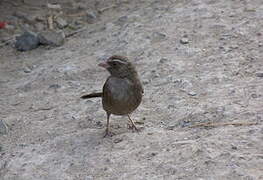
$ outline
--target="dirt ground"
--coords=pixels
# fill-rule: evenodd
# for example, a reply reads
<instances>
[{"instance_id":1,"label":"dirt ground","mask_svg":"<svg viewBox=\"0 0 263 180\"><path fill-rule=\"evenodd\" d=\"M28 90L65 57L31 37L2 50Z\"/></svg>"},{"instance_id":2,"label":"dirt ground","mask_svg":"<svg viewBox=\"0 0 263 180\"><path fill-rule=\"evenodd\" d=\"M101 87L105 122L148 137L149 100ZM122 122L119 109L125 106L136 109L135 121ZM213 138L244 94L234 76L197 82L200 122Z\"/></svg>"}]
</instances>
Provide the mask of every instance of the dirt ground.
<instances>
[{"instance_id":1,"label":"dirt ground","mask_svg":"<svg viewBox=\"0 0 263 180\"><path fill-rule=\"evenodd\" d=\"M101 8L110 6L116 2L116 6L103 12L95 23L86 25L88 29L67 39L63 46L55 48L40 47L29 52L18 52L11 45L0 47L0 118L10 126L8 135L0 135L0 180L94 180L115 179L144 180L176 179L191 180L263 180L263 51L263 0L257 0L146 0L122 1L101 3ZM114 54L126 55L134 62L140 74L145 90L143 101L132 117L143 130L138 134L127 128L128 117L111 116L111 129L116 135L107 138L103 138L106 121L106 114L102 108L100 99L80 100L80 95L101 90L108 73L96 65L100 62L100 57L113 55ZM2 18L11 10L4 11L2 6Z\"/></svg>"}]
</instances>

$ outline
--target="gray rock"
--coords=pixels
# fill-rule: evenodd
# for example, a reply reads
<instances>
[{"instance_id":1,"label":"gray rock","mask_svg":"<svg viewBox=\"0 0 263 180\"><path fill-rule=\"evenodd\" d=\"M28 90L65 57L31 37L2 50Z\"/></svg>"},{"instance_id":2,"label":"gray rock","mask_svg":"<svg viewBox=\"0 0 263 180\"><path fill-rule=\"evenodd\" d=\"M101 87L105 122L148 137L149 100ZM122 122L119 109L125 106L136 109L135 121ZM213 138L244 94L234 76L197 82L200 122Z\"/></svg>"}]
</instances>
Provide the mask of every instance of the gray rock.
<instances>
[{"instance_id":1,"label":"gray rock","mask_svg":"<svg viewBox=\"0 0 263 180\"><path fill-rule=\"evenodd\" d=\"M189 43L189 39L185 37L183 37L180 41L181 44L188 44Z\"/></svg>"},{"instance_id":2,"label":"gray rock","mask_svg":"<svg viewBox=\"0 0 263 180\"><path fill-rule=\"evenodd\" d=\"M35 33L27 31L27 32L24 33L20 36L16 37L15 48L20 51L26 51L34 49L38 47L39 43L39 39L37 35Z\"/></svg>"},{"instance_id":3,"label":"gray rock","mask_svg":"<svg viewBox=\"0 0 263 180\"><path fill-rule=\"evenodd\" d=\"M256 73L256 76L259 77L263 77L263 72L260 72Z\"/></svg>"},{"instance_id":4,"label":"gray rock","mask_svg":"<svg viewBox=\"0 0 263 180\"><path fill-rule=\"evenodd\" d=\"M25 66L23 70L25 73L29 73L33 70L29 67L27 66L26 67Z\"/></svg>"},{"instance_id":5,"label":"gray rock","mask_svg":"<svg viewBox=\"0 0 263 180\"><path fill-rule=\"evenodd\" d=\"M188 92L188 95L192 96L196 96L197 94L197 93L193 91L189 91L191 92Z\"/></svg>"},{"instance_id":6,"label":"gray rock","mask_svg":"<svg viewBox=\"0 0 263 180\"><path fill-rule=\"evenodd\" d=\"M65 28L68 24L66 20L60 17L57 17L55 21L58 26L60 29Z\"/></svg>"},{"instance_id":7,"label":"gray rock","mask_svg":"<svg viewBox=\"0 0 263 180\"><path fill-rule=\"evenodd\" d=\"M30 23L34 23L36 19L36 15L33 15L29 13L26 13L17 11L14 13L14 17L15 16L20 19L21 19L26 22L32 24Z\"/></svg>"},{"instance_id":8,"label":"gray rock","mask_svg":"<svg viewBox=\"0 0 263 180\"><path fill-rule=\"evenodd\" d=\"M3 134L7 134L9 129L6 123L2 120L0 120L0 135Z\"/></svg>"},{"instance_id":9,"label":"gray rock","mask_svg":"<svg viewBox=\"0 0 263 180\"><path fill-rule=\"evenodd\" d=\"M94 23L95 23L96 19L97 21L97 17L96 13L95 13L91 11L92 12L88 11L86 13L86 18L87 22L91 24Z\"/></svg>"},{"instance_id":10,"label":"gray rock","mask_svg":"<svg viewBox=\"0 0 263 180\"><path fill-rule=\"evenodd\" d=\"M65 39L65 35L63 31L45 31L38 34L38 35L40 43L40 44L47 45L55 46L59 46L63 45Z\"/></svg>"}]
</instances>

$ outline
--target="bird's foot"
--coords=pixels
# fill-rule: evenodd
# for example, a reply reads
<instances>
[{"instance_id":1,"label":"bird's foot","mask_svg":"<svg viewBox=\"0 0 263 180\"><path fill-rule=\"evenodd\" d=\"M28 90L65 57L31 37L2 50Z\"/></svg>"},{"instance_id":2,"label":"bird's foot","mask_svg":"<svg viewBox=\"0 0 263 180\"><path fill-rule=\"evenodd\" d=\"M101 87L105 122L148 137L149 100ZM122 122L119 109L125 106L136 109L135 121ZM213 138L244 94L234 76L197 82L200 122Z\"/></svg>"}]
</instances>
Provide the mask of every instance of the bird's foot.
<instances>
[{"instance_id":1,"label":"bird's foot","mask_svg":"<svg viewBox=\"0 0 263 180\"><path fill-rule=\"evenodd\" d=\"M136 130L134 131L139 132L139 129L134 125L136 124L130 124L128 122L128 125L127 123L128 129Z\"/></svg>"},{"instance_id":2,"label":"bird's foot","mask_svg":"<svg viewBox=\"0 0 263 180\"><path fill-rule=\"evenodd\" d=\"M105 131L104 137L103 135L104 139L106 137L111 137L115 135L116 134L112 132L107 129Z\"/></svg>"}]
</instances>

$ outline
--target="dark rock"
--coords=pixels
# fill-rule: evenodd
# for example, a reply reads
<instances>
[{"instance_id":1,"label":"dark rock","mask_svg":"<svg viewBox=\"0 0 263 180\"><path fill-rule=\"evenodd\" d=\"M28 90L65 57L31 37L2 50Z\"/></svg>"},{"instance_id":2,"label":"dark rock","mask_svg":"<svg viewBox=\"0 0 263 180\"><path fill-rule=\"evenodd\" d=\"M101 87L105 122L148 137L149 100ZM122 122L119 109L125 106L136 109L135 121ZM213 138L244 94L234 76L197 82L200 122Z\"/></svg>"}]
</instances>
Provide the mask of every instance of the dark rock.
<instances>
[{"instance_id":1,"label":"dark rock","mask_svg":"<svg viewBox=\"0 0 263 180\"><path fill-rule=\"evenodd\" d=\"M26 51L34 49L38 47L39 43L39 39L37 35L35 33L27 31L27 32L24 33L20 36L16 37L15 48L20 51Z\"/></svg>"},{"instance_id":2,"label":"dark rock","mask_svg":"<svg viewBox=\"0 0 263 180\"><path fill-rule=\"evenodd\" d=\"M256 73L256 76L259 77L263 77L263 72L260 72Z\"/></svg>"},{"instance_id":3,"label":"dark rock","mask_svg":"<svg viewBox=\"0 0 263 180\"><path fill-rule=\"evenodd\" d=\"M38 35L40 43L40 44L47 45L55 46L59 46L63 45L65 39L65 35L63 31L45 31L38 34Z\"/></svg>"}]
</instances>

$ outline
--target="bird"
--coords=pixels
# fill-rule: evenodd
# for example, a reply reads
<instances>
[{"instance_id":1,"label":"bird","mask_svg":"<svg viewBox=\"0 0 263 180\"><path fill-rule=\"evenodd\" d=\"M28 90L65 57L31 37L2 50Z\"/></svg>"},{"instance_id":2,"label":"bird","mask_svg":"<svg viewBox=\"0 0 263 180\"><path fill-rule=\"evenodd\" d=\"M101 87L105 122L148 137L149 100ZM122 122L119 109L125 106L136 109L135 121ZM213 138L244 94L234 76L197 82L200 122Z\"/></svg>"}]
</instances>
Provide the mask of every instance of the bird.
<instances>
[{"instance_id":1,"label":"bird","mask_svg":"<svg viewBox=\"0 0 263 180\"><path fill-rule=\"evenodd\" d=\"M135 67L129 60L127 57L119 55L113 55L103 62L97 65L104 68L110 73L110 74L105 83L103 87L102 92L88 94L80 96L82 99L86 99L99 97L102 98L102 104L103 108L106 112L107 116L107 123L104 137L113 135L110 131L109 126L110 118L111 114L115 115L119 115L123 116L126 115L131 123L132 126L137 132L138 130L130 116L130 115L141 103L144 91L143 87L138 74Z\"/></svg>"}]
</instances>

